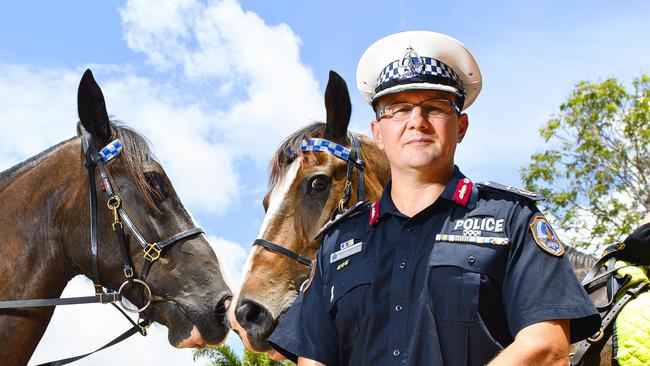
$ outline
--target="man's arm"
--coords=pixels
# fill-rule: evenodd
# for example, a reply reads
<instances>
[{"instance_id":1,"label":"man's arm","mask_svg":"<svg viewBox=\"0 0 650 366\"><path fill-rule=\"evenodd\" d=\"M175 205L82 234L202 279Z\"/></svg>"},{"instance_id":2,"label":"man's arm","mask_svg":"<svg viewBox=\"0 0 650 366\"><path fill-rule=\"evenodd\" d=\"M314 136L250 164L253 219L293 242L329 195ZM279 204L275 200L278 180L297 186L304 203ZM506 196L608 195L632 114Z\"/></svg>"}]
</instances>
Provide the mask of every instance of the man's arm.
<instances>
[{"instance_id":1,"label":"man's arm","mask_svg":"<svg viewBox=\"0 0 650 366\"><path fill-rule=\"evenodd\" d=\"M297 366L325 366L324 364L320 363L320 362L305 358L299 357L298 360Z\"/></svg>"},{"instance_id":2,"label":"man's arm","mask_svg":"<svg viewBox=\"0 0 650 366\"><path fill-rule=\"evenodd\" d=\"M490 362L488 366L514 365L557 365L566 366L568 363L570 324L569 320L551 320L537 323L527 326L517 333L514 342L507 347L494 359Z\"/></svg>"}]
</instances>

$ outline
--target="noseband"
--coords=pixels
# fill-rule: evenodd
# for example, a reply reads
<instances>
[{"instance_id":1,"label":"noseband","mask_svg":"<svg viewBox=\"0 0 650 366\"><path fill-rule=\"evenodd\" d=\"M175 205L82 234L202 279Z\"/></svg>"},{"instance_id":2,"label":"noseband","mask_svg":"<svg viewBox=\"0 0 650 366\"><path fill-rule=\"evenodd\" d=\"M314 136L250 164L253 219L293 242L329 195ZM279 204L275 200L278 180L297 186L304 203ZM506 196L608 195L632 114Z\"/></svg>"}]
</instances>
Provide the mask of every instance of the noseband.
<instances>
[{"instance_id":1,"label":"noseband","mask_svg":"<svg viewBox=\"0 0 650 366\"><path fill-rule=\"evenodd\" d=\"M337 208L332 213L332 219L346 211L352 192L352 180L354 168L356 165L358 174L357 185L358 204L365 201L365 185L363 171L365 164L362 158L360 143L356 135L352 133L347 133L352 147L348 148L323 138L312 138L307 141L303 140L301 146L301 152L314 151L327 152L347 162L346 175L346 180L344 188L343 195L339 201ZM315 270L315 265L314 260L307 258L280 245L263 239L256 239L253 244L261 246L271 251L289 258L302 264L310 267L310 274L307 280L301 285L300 290L303 291L310 278L312 278Z\"/></svg>"}]
</instances>

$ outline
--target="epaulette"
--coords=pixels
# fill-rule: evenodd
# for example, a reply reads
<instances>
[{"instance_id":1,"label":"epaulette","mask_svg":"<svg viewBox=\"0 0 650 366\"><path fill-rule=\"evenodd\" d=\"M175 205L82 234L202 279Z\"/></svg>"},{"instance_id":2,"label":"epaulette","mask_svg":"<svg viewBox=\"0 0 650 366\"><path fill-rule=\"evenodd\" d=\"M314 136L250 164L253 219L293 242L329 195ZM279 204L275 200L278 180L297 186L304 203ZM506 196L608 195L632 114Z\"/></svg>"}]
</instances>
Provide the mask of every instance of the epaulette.
<instances>
[{"instance_id":1,"label":"epaulette","mask_svg":"<svg viewBox=\"0 0 650 366\"><path fill-rule=\"evenodd\" d=\"M540 201L545 199L542 196L536 193L523 189L517 188L512 186L508 186L495 182L487 181L485 182L477 183L477 186L481 189L486 189L510 194L526 198L535 201Z\"/></svg>"},{"instance_id":2,"label":"epaulette","mask_svg":"<svg viewBox=\"0 0 650 366\"><path fill-rule=\"evenodd\" d=\"M356 204L342 213L335 216L332 220L328 221L325 225L321 227L316 236L315 239L317 239L327 231L338 223L342 222L346 219L357 216L372 206L372 203L368 201L361 201Z\"/></svg>"}]
</instances>

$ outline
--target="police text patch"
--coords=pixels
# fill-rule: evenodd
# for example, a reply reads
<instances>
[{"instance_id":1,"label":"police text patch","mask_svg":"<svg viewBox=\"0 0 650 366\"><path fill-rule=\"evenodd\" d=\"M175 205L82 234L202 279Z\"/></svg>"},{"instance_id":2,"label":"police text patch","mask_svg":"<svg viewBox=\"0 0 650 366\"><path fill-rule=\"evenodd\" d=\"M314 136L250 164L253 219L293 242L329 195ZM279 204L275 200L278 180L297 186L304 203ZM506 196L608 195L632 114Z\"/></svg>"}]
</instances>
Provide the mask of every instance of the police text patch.
<instances>
[{"instance_id":1,"label":"police text patch","mask_svg":"<svg viewBox=\"0 0 650 366\"><path fill-rule=\"evenodd\" d=\"M548 253L558 257L562 256L565 250L557 235L548 222L543 216L536 216L530 225L530 229L534 240L539 247Z\"/></svg>"}]
</instances>

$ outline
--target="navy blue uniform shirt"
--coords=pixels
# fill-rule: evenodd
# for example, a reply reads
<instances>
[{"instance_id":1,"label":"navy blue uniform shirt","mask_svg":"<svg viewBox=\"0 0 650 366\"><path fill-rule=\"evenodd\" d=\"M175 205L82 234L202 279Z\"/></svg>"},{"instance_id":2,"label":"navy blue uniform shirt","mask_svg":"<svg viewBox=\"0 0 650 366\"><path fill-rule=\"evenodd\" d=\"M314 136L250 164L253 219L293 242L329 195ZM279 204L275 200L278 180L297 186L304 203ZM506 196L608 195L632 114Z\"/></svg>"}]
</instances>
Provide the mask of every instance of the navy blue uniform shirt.
<instances>
[{"instance_id":1,"label":"navy blue uniform shirt","mask_svg":"<svg viewBox=\"0 0 650 366\"><path fill-rule=\"evenodd\" d=\"M391 199L389 182L380 200L378 220L371 227L368 208L337 223L327 231L317 257L317 268L310 287L298 297L270 338L270 343L286 357L295 361L298 355L330 365L484 365L511 343L518 332L526 326L546 320L571 319L571 342L593 335L600 325L600 316L579 283L567 259L547 252L536 243L532 230L536 227L549 231L536 222L541 216L533 201L521 195L485 186L473 186L469 200L464 206L453 199L459 181L465 178L456 166L453 176L440 197L428 207L410 218L398 212Z\"/></svg>"}]
</instances>

